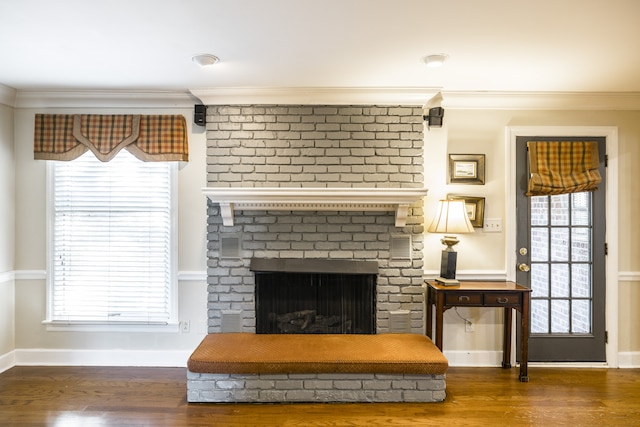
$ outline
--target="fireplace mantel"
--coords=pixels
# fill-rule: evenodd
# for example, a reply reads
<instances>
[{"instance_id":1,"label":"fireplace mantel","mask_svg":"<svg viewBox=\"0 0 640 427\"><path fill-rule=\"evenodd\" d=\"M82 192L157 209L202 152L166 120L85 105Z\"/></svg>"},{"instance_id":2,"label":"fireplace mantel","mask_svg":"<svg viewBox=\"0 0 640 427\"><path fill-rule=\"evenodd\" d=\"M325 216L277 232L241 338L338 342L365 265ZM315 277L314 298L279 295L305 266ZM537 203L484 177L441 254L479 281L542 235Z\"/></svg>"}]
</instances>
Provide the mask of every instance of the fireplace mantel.
<instances>
[{"instance_id":1,"label":"fireplace mantel","mask_svg":"<svg viewBox=\"0 0 640 427\"><path fill-rule=\"evenodd\" d=\"M300 188L276 187L253 187L249 188L233 187L205 187L202 192L214 203L219 204L224 226L234 226L234 210L279 210L302 211L395 211L395 227L405 227L409 207L425 196L429 190L425 188Z\"/></svg>"}]
</instances>

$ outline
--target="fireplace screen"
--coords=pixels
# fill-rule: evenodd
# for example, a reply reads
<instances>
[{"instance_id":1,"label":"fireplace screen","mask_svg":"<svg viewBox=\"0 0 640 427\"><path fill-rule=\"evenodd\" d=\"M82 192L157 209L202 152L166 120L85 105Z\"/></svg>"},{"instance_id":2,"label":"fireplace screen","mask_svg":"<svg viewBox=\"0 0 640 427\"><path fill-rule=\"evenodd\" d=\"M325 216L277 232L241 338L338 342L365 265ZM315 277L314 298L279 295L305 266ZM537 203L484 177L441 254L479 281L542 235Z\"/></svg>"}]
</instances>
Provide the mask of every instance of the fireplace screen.
<instances>
[{"instance_id":1,"label":"fireplace screen","mask_svg":"<svg viewBox=\"0 0 640 427\"><path fill-rule=\"evenodd\" d=\"M292 334L374 334L376 322L376 274L308 273L273 272L256 272L256 333Z\"/></svg>"}]
</instances>

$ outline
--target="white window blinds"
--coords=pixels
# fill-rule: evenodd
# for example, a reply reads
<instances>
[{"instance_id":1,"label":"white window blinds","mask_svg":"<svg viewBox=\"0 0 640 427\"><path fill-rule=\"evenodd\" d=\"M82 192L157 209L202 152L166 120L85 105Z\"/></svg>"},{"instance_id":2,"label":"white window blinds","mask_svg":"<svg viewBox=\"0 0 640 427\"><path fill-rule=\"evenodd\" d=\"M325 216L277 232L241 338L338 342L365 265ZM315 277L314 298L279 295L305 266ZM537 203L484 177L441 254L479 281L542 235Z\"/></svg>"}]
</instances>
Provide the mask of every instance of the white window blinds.
<instances>
[{"instance_id":1,"label":"white window blinds","mask_svg":"<svg viewBox=\"0 0 640 427\"><path fill-rule=\"evenodd\" d=\"M174 217L172 208L173 164L162 162L145 163L138 160L127 152L123 151L109 163L101 163L90 152L71 162L50 162L50 242L48 280L49 311L48 318L51 322L111 324L165 324L174 321L173 294L175 279L175 264L173 246Z\"/></svg>"}]
</instances>

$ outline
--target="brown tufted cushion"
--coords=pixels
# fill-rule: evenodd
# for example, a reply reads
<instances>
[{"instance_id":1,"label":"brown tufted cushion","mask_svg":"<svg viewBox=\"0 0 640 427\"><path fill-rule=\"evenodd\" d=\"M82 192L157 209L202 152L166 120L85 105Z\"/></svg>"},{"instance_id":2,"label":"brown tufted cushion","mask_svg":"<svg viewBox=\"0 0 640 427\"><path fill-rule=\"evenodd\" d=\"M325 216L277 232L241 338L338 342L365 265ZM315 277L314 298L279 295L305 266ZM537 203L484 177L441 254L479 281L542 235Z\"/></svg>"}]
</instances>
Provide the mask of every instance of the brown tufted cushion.
<instances>
[{"instance_id":1,"label":"brown tufted cushion","mask_svg":"<svg viewBox=\"0 0 640 427\"><path fill-rule=\"evenodd\" d=\"M207 335L188 360L188 369L192 372L226 374L293 373L364 373L407 374L444 374L448 367L448 361L436 346L426 336L415 334L389 334L367 335L339 334L317 334L312 335L292 334L219 333Z\"/></svg>"}]
</instances>

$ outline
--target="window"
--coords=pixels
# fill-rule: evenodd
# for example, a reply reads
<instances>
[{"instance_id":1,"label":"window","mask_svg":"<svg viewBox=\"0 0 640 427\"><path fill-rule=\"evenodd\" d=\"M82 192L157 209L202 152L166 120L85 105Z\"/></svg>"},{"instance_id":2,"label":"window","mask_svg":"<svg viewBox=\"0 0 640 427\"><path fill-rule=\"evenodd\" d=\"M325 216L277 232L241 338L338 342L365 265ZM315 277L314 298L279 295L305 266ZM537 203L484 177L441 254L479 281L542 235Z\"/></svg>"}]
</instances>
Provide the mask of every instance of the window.
<instances>
[{"instance_id":1,"label":"window","mask_svg":"<svg viewBox=\"0 0 640 427\"><path fill-rule=\"evenodd\" d=\"M131 324L160 325L175 324L177 300L174 296L176 279L175 223L176 219L173 192L176 173L174 162L142 162L123 149L114 159L107 163L101 162L90 152L75 160L67 162L48 162L48 206L49 212L48 249L48 302L47 322L56 325L124 325Z\"/></svg>"}]
</instances>

